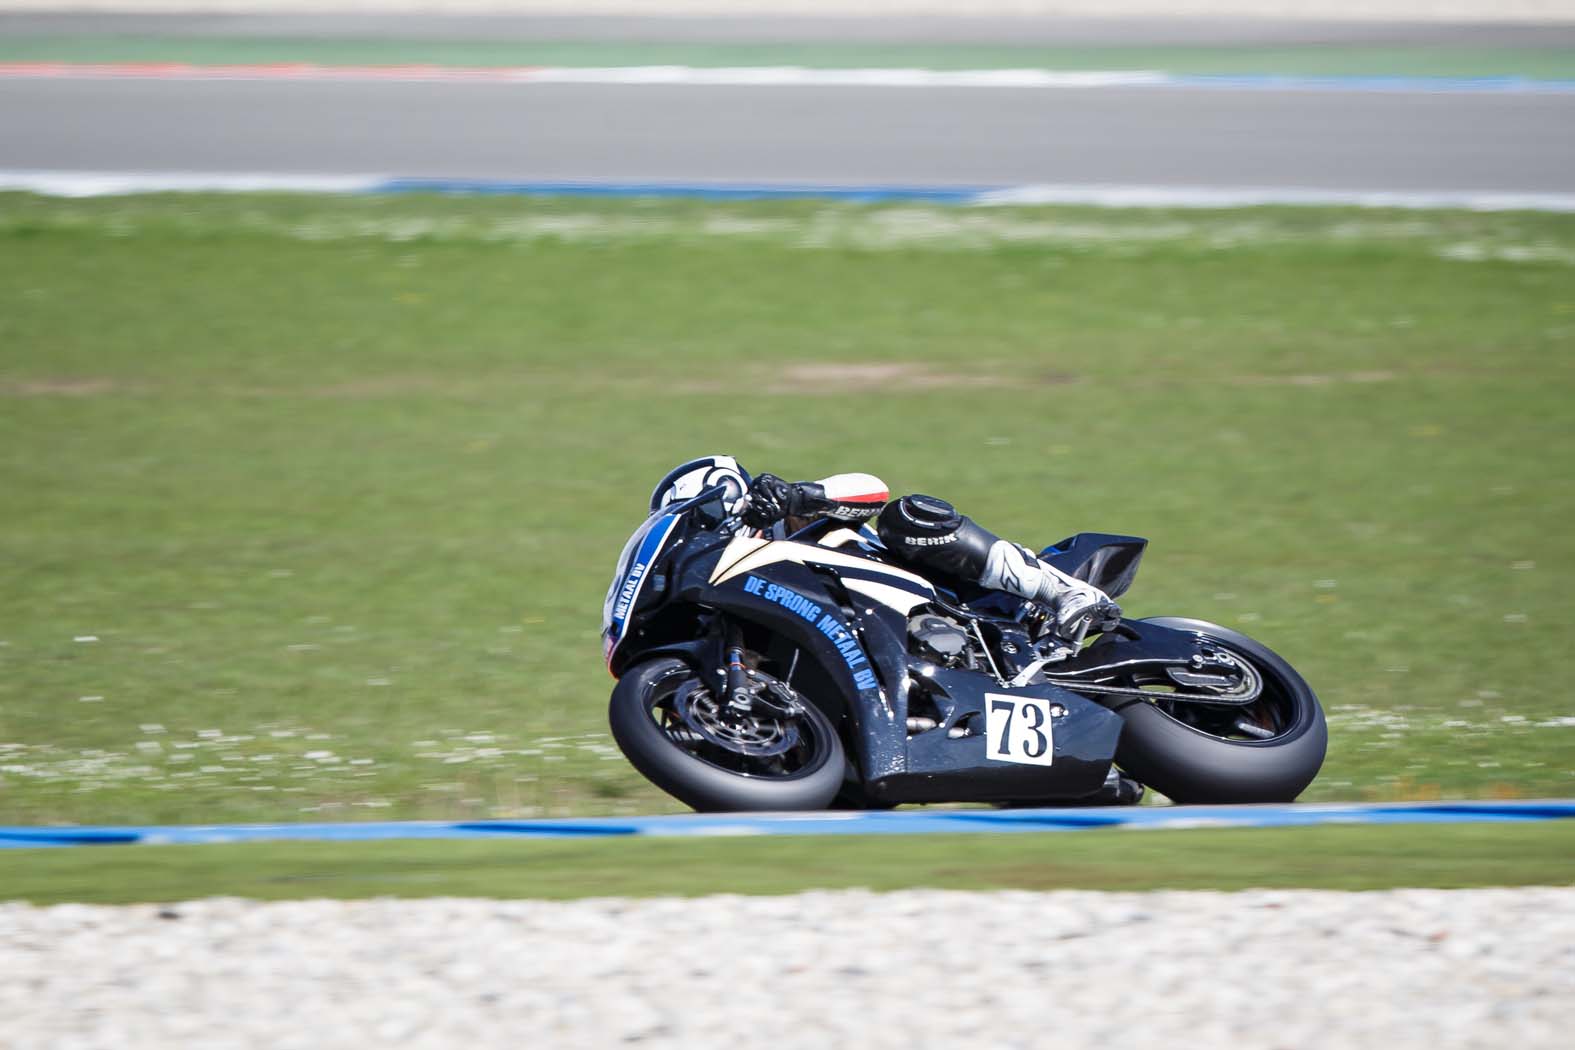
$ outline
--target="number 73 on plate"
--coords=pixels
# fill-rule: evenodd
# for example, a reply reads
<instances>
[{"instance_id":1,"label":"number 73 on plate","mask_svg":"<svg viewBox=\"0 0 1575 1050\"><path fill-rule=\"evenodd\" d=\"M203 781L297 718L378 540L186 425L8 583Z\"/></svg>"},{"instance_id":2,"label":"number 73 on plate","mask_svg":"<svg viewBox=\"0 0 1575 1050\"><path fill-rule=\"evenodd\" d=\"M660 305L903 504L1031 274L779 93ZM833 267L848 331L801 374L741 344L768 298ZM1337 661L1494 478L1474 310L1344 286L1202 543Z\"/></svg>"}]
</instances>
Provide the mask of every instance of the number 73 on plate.
<instances>
[{"instance_id":1,"label":"number 73 on plate","mask_svg":"<svg viewBox=\"0 0 1575 1050\"><path fill-rule=\"evenodd\" d=\"M986 694L986 726L988 742L987 755L991 760L1051 766L1054 753L1051 718L1052 700L1032 697Z\"/></svg>"}]
</instances>

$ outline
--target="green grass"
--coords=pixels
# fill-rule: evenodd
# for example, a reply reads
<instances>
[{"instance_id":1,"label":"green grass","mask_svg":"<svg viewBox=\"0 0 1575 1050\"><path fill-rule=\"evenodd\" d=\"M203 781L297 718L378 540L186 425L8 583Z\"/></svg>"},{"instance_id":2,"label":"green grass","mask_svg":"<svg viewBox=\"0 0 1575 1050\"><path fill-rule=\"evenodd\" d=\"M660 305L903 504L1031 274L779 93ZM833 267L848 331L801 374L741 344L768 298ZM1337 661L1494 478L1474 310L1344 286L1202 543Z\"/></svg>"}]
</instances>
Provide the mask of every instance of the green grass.
<instances>
[{"instance_id":1,"label":"green grass","mask_svg":"<svg viewBox=\"0 0 1575 1050\"><path fill-rule=\"evenodd\" d=\"M1045 69L1069 70L1152 69L1177 73L1245 74L1472 76L1518 76L1552 79L1575 78L1575 49L1564 47L1504 47L1449 44L1256 46L1079 46L934 44L772 43L705 44L668 42L413 40L369 40L306 38L178 38L136 35L13 35L0 41L0 61L383 64L429 63L456 66L513 66L546 65L584 67L673 64L706 67L797 65L814 68Z\"/></svg>"},{"instance_id":2,"label":"green grass","mask_svg":"<svg viewBox=\"0 0 1575 1050\"><path fill-rule=\"evenodd\" d=\"M965 890L1312 888L1368 891L1402 886L1448 888L1496 885L1564 885L1575 881L1575 826L1565 822L1538 826L1472 825L1260 829L885 837L846 836L699 840L632 839L580 841L297 843L8 850L3 897L43 903L176 901L214 895L267 899L449 896L564 899L603 896L691 896L720 893L765 894L860 887L883 891L919 887Z\"/></svg>"},{"instance_id":3,"label":"green grass","mask_svg":"<svg viewBox=\"0 0 1575 1050\"><path fill-rule=\"evenodd\" d=\"M596 623L611 564L655 480L675 462L718 449L788 477L870 469L900 491L940 492L1005 536L1044 543L1081 529L1133 532L1153 539L1128 612L1203 616L1258 635L1301 669L1331 710L1331 754L1310 800L1570 794L1575 707L1560 686L1572 620L1575 495L1575 217L1273 209L1200 213L414 198L174 197L58 201L0 197L0 823L495 816L672 810L610 747Z\"/></svg>"}]
</instances>

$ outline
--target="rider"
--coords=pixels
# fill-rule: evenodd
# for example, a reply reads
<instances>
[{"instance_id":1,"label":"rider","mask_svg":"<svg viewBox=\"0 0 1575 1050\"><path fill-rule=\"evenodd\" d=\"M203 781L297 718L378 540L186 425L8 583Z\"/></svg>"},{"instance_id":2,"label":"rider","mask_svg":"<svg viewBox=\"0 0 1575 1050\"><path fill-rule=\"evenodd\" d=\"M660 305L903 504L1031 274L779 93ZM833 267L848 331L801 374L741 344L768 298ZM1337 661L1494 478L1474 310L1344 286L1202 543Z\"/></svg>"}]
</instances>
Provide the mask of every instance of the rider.
<instances>
[{"instance_id":1,"label":"rider","mask_svg":"<svg viewBox=\"0 0 1575 1050\"><path fill-rule=\"evenodd\" d=\"M899 562L945 581L959 581L1015 595L1039 603L1051 612L1057 635L1074 634L1082 619L1092 613L1091 629L1107 629L1119 622L1120 610L1101 589L1066 574L1036 557L1026 548L995 536L958 512L946 501L926 495L908 495L891 501L884 482L870 474L839 474L814 482L788 482L770 473L752 477L730 456L710 456L679 465L658 484L651 497L651 510L691 497L716 483L727 486L730 513L737 513L746 525L786 536L815 521L827 518L861 525L873 519L880 542Z\"/></svg>"}]
</instances>

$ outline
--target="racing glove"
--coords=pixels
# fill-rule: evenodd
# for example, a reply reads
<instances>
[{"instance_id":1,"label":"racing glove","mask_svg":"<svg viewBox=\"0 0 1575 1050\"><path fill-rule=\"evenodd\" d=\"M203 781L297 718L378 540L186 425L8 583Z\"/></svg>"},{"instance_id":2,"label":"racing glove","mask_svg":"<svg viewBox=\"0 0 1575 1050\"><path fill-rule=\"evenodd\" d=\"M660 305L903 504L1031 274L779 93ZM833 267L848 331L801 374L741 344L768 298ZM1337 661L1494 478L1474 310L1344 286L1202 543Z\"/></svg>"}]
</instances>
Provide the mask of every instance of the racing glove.
<instances>
[{"instance_id":1,"label":"racing glove","mask_svg":"<svg viewBox=\"0 0 1575 1050\"><path fill-rule=\"evenodd\" d=\"M754 478L740 514L741 520L750 527L760 529L767 528L798 512L795 508L803 501L796 491L797 486L769 473L762 473Z\"/></svg>"},{"instance_id":2,"label":"racing glove","mask_svg":"<svg viewBox=\"0 0 1575 1050\"><path fill-rule=\"evenodd\" d=\"M830 518L848 522L863 522L875 516L888 498L886 487L879 479L867 474L840 474L815 482L789 482L769 473L755 477L748 494L747 503L739 514L745 524L754 528L765 528L788 518L813 519Z\"/></svg>"}]
</instances>

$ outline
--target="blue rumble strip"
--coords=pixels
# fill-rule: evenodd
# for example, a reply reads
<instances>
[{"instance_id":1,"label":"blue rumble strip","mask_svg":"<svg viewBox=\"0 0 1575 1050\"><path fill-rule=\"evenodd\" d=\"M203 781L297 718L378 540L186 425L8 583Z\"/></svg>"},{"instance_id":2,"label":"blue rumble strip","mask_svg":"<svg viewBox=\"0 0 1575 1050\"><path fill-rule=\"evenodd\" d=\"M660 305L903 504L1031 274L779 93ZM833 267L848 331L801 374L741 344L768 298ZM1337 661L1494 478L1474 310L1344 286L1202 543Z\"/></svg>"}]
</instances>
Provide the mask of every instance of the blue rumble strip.
<instances>
[{"instance_id":1,"label":"blue rumble strip","mask_svg":"<svg viewBox=\"0 0 1575 1050\"><path fill-rule=\"evenodd\" d=\"M53 847L122 844L195 844L293 840L356 841L405 839L516 838L533 839L659 837L718 837L780 835L825 835L1046 832L1095 828L1154 829L1303 826L1337 824L1465 823L1518 823L1575 818L1575 799L1519 802L1447 802L1396 804L1329 804L989 810L925 810L770 814L720 814L640 817L446 822L396 822L149 826L145 827L0 827L0 848Z\"/></svg>"},{"instance_id":2,"label":"blue rumble strip","mask_svg":"<svg viewBox=\"0 0 1575 1050\"><path fill-rule=\"evenodd\" d=\"M385 193L441 193L445 194L679 198L707 200L786 200L810 198L862 203L903 202L926 202L942 204L972 204L981 194L999 187L973 186L834 185L804 184L662 182L520 181L479 179L395 178L378 183L370 192Z\"/></svg>"}]
</instances>

